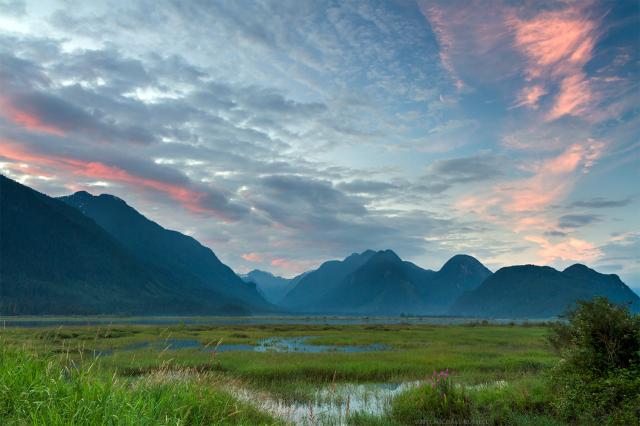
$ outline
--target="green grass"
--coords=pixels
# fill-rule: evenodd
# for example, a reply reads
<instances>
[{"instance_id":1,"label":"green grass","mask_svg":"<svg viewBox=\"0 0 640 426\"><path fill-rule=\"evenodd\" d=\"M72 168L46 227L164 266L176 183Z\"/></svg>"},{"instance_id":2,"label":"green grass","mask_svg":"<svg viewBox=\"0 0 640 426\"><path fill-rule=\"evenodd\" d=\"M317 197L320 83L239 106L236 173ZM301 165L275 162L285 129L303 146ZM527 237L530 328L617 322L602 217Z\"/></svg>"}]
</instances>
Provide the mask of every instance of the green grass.
<instances>
[{"instance_id":1,"label":"green grass","mask_svg":"<svg viewBox=\"0 0 640 426\"><path fill-rule=\"evenodd\" d=\"M94 363L78 367L63 366L54 360L42 358L22 350L3 348L0 352L0 424L65 425L69 424L92 425L114 424L123 425L149 425L276 424L274 419L250 406L239 402L229 394L208 384L206 375L185 374L185 379L180 381L151 380L132 383L114 376L110 378L93 369L99 367Z\"/></svg>"},{"instance_id":2,"label":"green grass","mask_svg":"<svg viewBox=\"0 0 640 426\"><path fill-rule=\"evenodd\" d=\"M392 410L388 419L401 424L416 424L426 420L431 422L452 421L462 422L466 419L472 419L479 424L499 424L510 425L514 424L531 425L559 425L563 423L551 416L550 408L551 396L544 381L532 378L513 383L500 382L484 386L468 387L454 383L452 392L447 394L448 400L454 400L453 396L457 396L461 402L457 406L450 403L455 408L446 412L438 412L436 403L443 400L442 395L432 389L429 384L413 389L402 394L393 401Z\"/></svg>"},{"instance_id":3,"label":"green grass","mask_svg":"<svg viewBox=\"0 0 640 426\"><path fill-rule=\"evenodd\" d=\"M7 328L0 331L3 344L0 377L0 423L55 424L207 424L229 423L250 424L273 423L273 418L237 400L224 390L229 382L288 401L311 401L319 388L344 383L388 383L427 379L433 371L449 368L456 383L477 390L469 393L474 415L493 424L553 424L543 376L558 361L544 340L549 331L545 326L451 325L397 325L232 325L226 326L202 325L146 326L142 325L76 326L33 328ZM204 344L253 344L263 338L312 336L307 343L330 345L365 345L380 343L391 347L388 351L357 353L330 352L326 353L221 352L215 355L195 349L162 350L165 339L195 339ZM425 416L420 407L421 389L415 389L401 395L393 402L393 410L386 416L374 418L362 413L351 415L350 424L411 424ZM143 341L159 342L157 346L130 351L118 351L124 346ZM95 358L93 352L113 349L112 355ZM502 380L508 385L499 389L480 384L491 384Z\"/></svg>"}]
</instances>

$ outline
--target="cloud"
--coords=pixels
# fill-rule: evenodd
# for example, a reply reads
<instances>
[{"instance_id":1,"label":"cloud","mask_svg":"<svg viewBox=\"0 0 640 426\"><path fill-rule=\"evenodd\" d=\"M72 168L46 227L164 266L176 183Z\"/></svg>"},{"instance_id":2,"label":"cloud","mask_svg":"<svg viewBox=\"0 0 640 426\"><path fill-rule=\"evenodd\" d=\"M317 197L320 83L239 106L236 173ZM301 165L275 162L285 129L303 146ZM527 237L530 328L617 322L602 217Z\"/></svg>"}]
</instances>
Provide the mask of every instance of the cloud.
<instances>
[{"instance_id":1,"label":"cloud","mask_svg":"<svg viewBox=\"0 0 640 426\"><path fill-rule=\"evenodd\" d=\"M241 256L243 259L249 262L259 263L263 261L264 260L263 256L258 253L252 252L250 253L246 253Z\"/></svg>"},{"instance_id":2,"label":"cloud","mask_svg":"<svg viewBox=\"0 0 640 426\"><path fill-rule=\"evenodd\" d=\"M527 107L535 110L539 108L543 99L551 104L544 114L546 120L552 121L565 116L584 116L593 111L593 105L596 95L592 89L592 80L583 69L593 57L596 44L602 32L599 19L595 18L591 2L556 4L551 7L514 6L508 2L496 2L489 12L483 3L421 2L421 11L428 21L438 41L441 64L450 76L458 90L468 86L481 90L488 84L514 97L511 108ZM513 89L519 79L518 88Z\"/></svg>"},{"instance_id":3,"label":"cloud","mask_svg":"<svg viewBox=\"0 0 640 426\"><path fill-rule=\"evenodd\" d=\"M24 0L0 0L0 13L6 15L14 16L19 17L25 15L26 11L26 6Z\"/></svg>"},{"instance_id":4,"label":"cloud","mask_svg":"<svg viewBox=\"0 0 640 426\"><path fill-rule=\"evenodd\" d=\"M524 87L515 102L514 107L526 106L534 109L538 107L538 102L541 97L547 94L547 90L541 84L525 87Z\"/></svg>"},{"instance_id":5,"label":"cloud","mask_svg":"<svg viewBox=\"0 0 640 426\"><path fill-rule=\"evenodd\" d=\"M538 236L530 235L525 237L525 240L539 245L538 254L544 263L549 264L559 261L586 262L594 262L603 255L602 251L593 244L586 241L575 238L570 238L564 241L557 243L551 243L548 239Z\"/></svg>"},{"instance_id":6,"label":"cloud","mask_svg":"<svg viewBox=\"0 0 640 426\"><path fill-rule=\"evenodd\" d=\"M622 267L616 267L613 272L617 273L624 277L628 277L626 282L631 285L640 283L640 261L637 254L640 253L640 232L635 231L615 232L600 248L604 255L598 261L598 266L603 268L608 265L615 264Z\"/></svg>"},{"instance_id":7,"label":"cloud","mask_svg":"<svg viewBox=\"0 0 640 426\"><path fill-rule=\"evenodd\" d=\"M534 175L529 178L500 186L496 189L499 194L503 195L507 198L505 207L507 211L519 212L530 211L540 211L567 194L573 183L572 176L580 167L584 173L588 172L594 161L600 157L603 147L602 143L595 141L591 141L583 145L579 144L572 145L559 155L534 165Z\"/></svg>"},{"instance_id":8,"label":"cloud","mask_svg":"<svg viewBox=\"0 0 640 426\"><path fill-rule=\"evenodd\" d=\"M591 60L598 35L598 24L596 20L589 18L583 5L575 3L558 10L541 12L530 18L520 19L515 12L508 18L508 25L514 33L514 47L527 58L527 65L524 71L528 85L523 88L523 99L516 104L536 107L541 96L548 91L547 86L559 80L559 90L551 109L547 115L547 120L554 120L566 115L580 116L586 112L593 97L589 80L582 68Z\"/></svg>"},{"instance_id":9,"label":"cloud","mask_svg":"<svg viewBox=\"0 0 640 426\"><path fill-rule=\"evenodd\" d=\"M574 75L569 76L563 79L560 86L560 92L557 97L554 106L547 116L550 121L561 117L565 115L583 115L586 111L593 97L591 92L590 85L584 74L579 73Z\"/></svg>"},{"instance_id":10,"label":"cloud","mask_svg":"<svg viewBox=\"0 0 640 426\"><path fill-rule=\"evenodd\" d=\"M12 2L21 16L0 16L0 83L3 103L0 107L0 147L7 156L0 158L1 171L53 196L99 185L163 225L189 233L208 245L231 267L261 266L286 274L367 248L390 248L424 266L438 267L452 252L471 251L497 265L529 260L540 247L522 239L524 235L543 236L554 244L568 241L556 223L574 190L587 195L591 185L617 185L621 199L635 193L629 176L637 146L637 53L631 36L637 12L631 5L576 2L515 3L498 1L489 8L482 2L327 2L267 0L253 3L157 2L153 5L116 0L110 3L83 3L68 8L54 3ZM628 203L615 211L618 221L603 214L596 230L634 229ZM566 228L571 237L602 246L602 238L581 235L594 227ZM589 205L575 205L576 213L593 213Z\"/></svg>"},{"instance_id":11,"label":"cloud","mask_svg":"<svg viewBox=\"0 0 640 426\"><path fill-rule=\"evenodd\" d=\"M125 140L136 143L148 143L153 141L153 136L144 128L137 126L128 126L123 128L116 124L108 125L80 108L59 97L43 93L34 92L28 93L13 94L13 96L0 98L0 104L3 108L3 115L10 120L29 131L41 132L63 137L70 133L79 134L85 133L89 136L101 141Z\"/></svg>"},{"instance_id":12,"label":"cloud","mask_svg":"<svg viewBox=\"0 0 640 426\"><path fill-rule=\"evenodd\" d=\"M550 224L555 223L548 217L553 205L566 196L574 186L581 175L588 173L602 154L603 144L597 141L588 141L582 144L573 144L557 155L543 160L524 164L522 170L528 177L509 180L497 184L489 191L483 191L461 197L457 204L457 211L474 214L483 220L498 224L517 234L524 234L523 240L539 244L538 256L547 263L570 260L579 261L586 261L598 259L602 253L594 244L575 237L566 238L565 228L571 231L601 219L595 215L565 215L559 219L560 231ZM563 241L552 242L546 237L563 238Z\"/></svg>"},{"instance_id":13,"label":"cloud","mask_svg":"<svg viewBox=\"0 0 640 426\"><path fill-rule=\"evenodd\" d=\"M319 262L313 261L298 261L292 260L288 258L275 258L270 261L270 265L277 268L288 271L291 274L299 274L310 270L318 266Z\"/></svg>"},{"instance_id":14,"label":"cloud","mask_svg":"<svg viewBox=\"0 0 640 426\"><path fill-rule=\"evenodd\" d=\"M429 178L440 179L450 185L461 183L478 182L493 179L503 174L500 163L500 158L496 156L470 156L436 161L427 168Z\"/></svg>"},{"instance_id":15,"label":"cloud","mask_svg":"<svg viewBox=\"0 0 640 426\"><path fill-rule=\"evenodd\" d=\"M464 83L459 77L454 66L452 56L452 50L455 49L455 36L447 21L443 10L434 5L427 5L424 1L421 4L421 11L428 20L438 41L439 47L439 53L441 64L449 74L455 85L458 90L464 88Z\"/></svg>"},{"instance_id":16,"label":"cloud","mask_svg":"<svg viewBox=\"0 0 640 426\"><path fill-rule=\"evenodd\" d=\"M603 143L596 141L589 141L584 144L573 144L558 155L526 166L532 175L526 178L499 183L488 194L466 196L458 201L458 208L467 211L472 211L485 216L489 210L494 207L506 213L517 213L540 212L567 194L574 182L576 172L581 171L586 174L594 163L602 155Z\"/></svg>"},{"instance_id":17,"label":"cloud","mask_svg":"<svg viewBox=\"0 0 640 426\"><path fill-rule=\"evenodd\" d=\"M389 192L398 189L398 185L393 183L380 181L357 179L346 182L342 182L337 185L337 188L353 194L366 194L375 195Z\"/></svg>"},{"instance_id":18,"label":"cloud","mask_svg":"<svg viewBox=\"0 0 640 426\"><path fill-rule=\"evenodd\" d=\"M628 205L633 201L631 197L620 199L606 199L601 197L597 197L589 199L576 201L570 204L570 207L587 208L609 208L624 207Z\"/></svg>"},{"instance_id":19,"label":"cloud","mask_svg":"<svg viewBox=\"0 0 640 426\"><path fill-rule=\"evenodd\" d=\"M183 177L181 184L151 178L135 173L130 172L120 167L103 163L99 161L86 161L78 158L61 156L27 151L21 146L7 140L0 140L0 158L14 162L31 164L53 172L60 172L75 176L121 183L140 190L152 190L165 194L191 212L201 214L211 214L223 220L231 221L246 213L247 209L230 202L223 193L212 188L191 185L187 179Z\"/></svg>"},{"instance_id":20,"label":"cloud","mask_svg":"<svg viewBox=\"0 0 640 426\"><path fill-rule=\"evenodd\" d=\"M567 233L560 231L556 230L550 230L552 231L547 231L543 234L546 236L555 237L566 237L567 235Z\"/></svg>"},{"instance_id":21,"label":"cloud","mask_svg":"<svg viewBox=\"0 0 640 426\"><path fill-rule=\"evenodd\" d=\"M561 228L577 228L581 227L597 222L601 220L601 216L592 214L570 214L568 215L564 215L559 218L558 225Z\"/></svg>"}]
</instances>

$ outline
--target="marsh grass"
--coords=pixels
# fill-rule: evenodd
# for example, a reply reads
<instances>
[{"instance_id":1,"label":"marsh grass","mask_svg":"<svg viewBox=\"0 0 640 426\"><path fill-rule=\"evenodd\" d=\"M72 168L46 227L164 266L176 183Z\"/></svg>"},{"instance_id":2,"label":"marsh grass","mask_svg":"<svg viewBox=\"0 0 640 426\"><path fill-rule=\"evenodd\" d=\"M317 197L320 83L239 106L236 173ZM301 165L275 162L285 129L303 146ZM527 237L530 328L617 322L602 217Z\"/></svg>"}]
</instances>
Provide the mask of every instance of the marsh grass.
<instances>
[{"instance_id":1,"label":"marsh grass","mask_svg":"<svg viewBox=\"0 0 640 426\"><path fill-rule=\"evenodd\" d=\"M439 326L399 324L385 325L277 325L217 326L184 324L172 326L129 325L52 327L35 329L9 328L1 331L3 342L0 381L9 376L22 377L0 389L0 423L75 424L261 424L274 422L273 418L233 395L234 389L246 388L253 395L266 395L275 400L301 404L315 402L319 390L342 384L368 384L397 383L428 379L433 370L448 367L458 384L469 387L473 413L498 424L516 419L523 424L544 424L546 401L539 376L550 369L558 359L545 342L548 330L545 326L493 325L488 324ZM387 345L391 350L361 353L329 352L325 353L223 352L214 354L197 349L172 350L165 343L171 339L194 339L205 345L226 344L255 344L261 339L273 337L291 338L309 336L308 343L327 345ZM348 418L350 424L397 424L411 422L411 411L421 419L416 390L409 390L393 402L393 414L375 418L364 413L353 412ZM124 351L122 347L152 341L150 346ZM506 390L487 385L503 380L510 385Z\"/></svg>"},{"instance_id":2,"label":"marsh grass","mask_svg":"<svg viewBox=\"0 0 640 426\"><path fill-rule=\"evenodd\" d=\"M58 360L45 358L23 351L4 347L0 351L0 424L64 425L72 424L101 425L154 425L273 424L277 423L274 419L249 405L238 401L228 393L215 387L207 377L198 372L183 370L179 375L179 380L158 380L160 374L168 374L160 371L146 380L133 383L114 376L108 377L98 371L99 365L96 361L80 366L75 366L72 360L65 366Z\"/></svg>"},{"instance_id":3,"label":"marsh grass","mask_svg":"<svg viewBox=\"0 0 640 426\"><path fill-rule=\"evenodd\" d=\"M471 421L475 424L530 425L560 425L564 423L554 418L550 403L551 398L544 380L530 378L513 384L501 381L478 386L468 386L457 384L450 379L444 384L433 385L429 383L403 393L393 400L391 412L388 417L390 423L407 424L456 424L466 421Z\"/></svg>"}]
</instances>

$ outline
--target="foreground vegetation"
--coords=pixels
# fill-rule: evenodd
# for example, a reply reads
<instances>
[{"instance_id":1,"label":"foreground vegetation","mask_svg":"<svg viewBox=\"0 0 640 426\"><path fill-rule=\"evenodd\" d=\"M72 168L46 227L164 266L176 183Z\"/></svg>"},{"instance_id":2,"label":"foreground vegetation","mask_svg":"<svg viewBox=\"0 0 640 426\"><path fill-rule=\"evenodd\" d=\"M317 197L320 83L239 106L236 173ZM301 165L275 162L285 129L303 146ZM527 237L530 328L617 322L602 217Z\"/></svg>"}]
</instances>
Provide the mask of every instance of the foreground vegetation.
<instances>
[{"instance_id":1,"label":"foreground vegetation","mask_svg":"<svg viewBox=\"0 0 640 426\"><path fill-rule=\"evenodd\" d=\"M471 420L481 424L636 424L640 415L640 371L638 365L639 319L600 300L600 305L585 305L571 317L571 325L500 325L478 324L447 326L419 325L356 325L340 326L306 325L198 326L177 325L169 327L122 325L112 327L10 328L2 330L0 356L0 424L278 424L287 420L306 423L399 424L458 423ZM250 351L228 352L214 350L226 344L255 344L268 337L286 338L308 336L307 344L333 345L334 351L315 353L257 352ZM415 383L389 399L384 410L373 413L358 409L354 395L339 390L347 384L401 383ZM342 407L337 418L320 417L316 407L322 397ZM339 352L342 346L384 344L383 350L372 352ZM206 348L173 349L169 346L173 339L199 342ZM287 411L306 410L300 418L283 416Z\"/></svg>"},{"instance_id":2,"label":"foreground vegetation","mask_svg":"<svg viewBox=\"0 0 640 426\"><path fill-rule=\"evenodd\" d=\"M196 376L192 379L179 382L165 383L151 379L133 383L120 380L115 376L111 378L96 376L93 370L95 363L76 368L71 365L63 366L55 361L12 349L3 348L0 353L0 424L64 425L68 424L89 425L113 424L124 425L168 425L189 424L198 425L221 424L275 424L276 420L247 404L240 403L227 393L208 384L205 376Z\"/></svg>"}]
</instances>

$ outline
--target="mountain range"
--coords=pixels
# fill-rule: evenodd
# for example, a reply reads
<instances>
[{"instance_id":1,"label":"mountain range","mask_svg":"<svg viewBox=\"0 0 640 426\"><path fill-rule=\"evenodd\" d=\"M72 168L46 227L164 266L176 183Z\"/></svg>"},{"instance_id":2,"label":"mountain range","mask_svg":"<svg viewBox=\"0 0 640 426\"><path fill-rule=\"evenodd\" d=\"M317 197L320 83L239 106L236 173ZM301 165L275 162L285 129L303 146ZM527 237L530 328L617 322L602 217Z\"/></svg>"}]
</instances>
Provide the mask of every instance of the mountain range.
<instances>
[{"instance_id":1,"label":"mountain range","mask_svg":"<svg viewBox=\"0 0 640 426\"><path fill-rule=\"evenodd\" d=\"M367 250L342 259L328 261L314 269L289 280L258 269L240 277L218 259L214 252L191 237L165 228L147 218L119 198L106 194L96 196L83 191L55 199L0 175L0 314L172 314L176 315L237 314L271 314L275 313L393 315L401 314L515 318L545 318L560 315L578 300L604 296L617 303L627 304L633 311L640 311L640 298L615 275L605 275L577 263L561 272L546 266L525 265L505 267L493 273L474 257L461 254L453 256L437 271L425 269L402 259L391 250Z\"/></svg>"},{"instance_id":2,"label":"mountain range","mask_svg":"<svg viewBox=\"0 0 640 426\"><path fill-rule=\"evenodd\" d=\"M368 250L361 253L355 253L343 260L325 262L317 270L307 273L285 297L280 304L290 309L311 312L385 314L414 313L426 312L437 315L446 313L450 306L463 292L477 287L491 272L473 257L465 255L457 255L450 259L439 271L425 270L410 262L401 260L397 254L390 250L376 251Z\"/></svg>"},{"instance_id":3,"label":"mountain range","mask_svg":"<svg viewBox=\"0 0 640 426\"><path fill-rule=\"evenodd\" d=\"M307 273L304 273L292 278L284 278L280 276L276 276L268 272L256 269L254 269L248 273L239 276L247 283L253 283L266 300L274 304L279 304L285 296Z\"/></svg>"},{"instance_id":4,"label":"mountain range","mask_svg":"<svg viewBox=\"0 0 640 426\"><path fill-rule=\"evenodd\" d=\"M246 314L254 312L271 312L275 308L263 299L254 287L242 281L210 251L191 238L173 231L168 231L145 218L121 200L112 196L94 197L87 193L78 193L62 199L54 199L0 175L0 314Z\"/></svg>"},{"instance_id":5,"label":"mountain range","mask_svg":"<svg viewBox=\"0 0 640 426\"><path fill-rule=\"evenodd\" d=\"M242 280L226 265L221 262L210 248L204 246L192 237L167 229L148 219L119 198L106 194L96 196L83 191L70 195L58 199L77 209L109 233L113 238L145 264L164 270L175 279L203 288L214 290L230 300L239 300L255 309L265 309L270 307L254 286Z\"/></svg>"},{"instance_id":6,"label":"mountain range","mask_svg":"<svg viewBox=\"0 0 640 426\"><path fill-rule=\"evenodd\" d=\"M578 300L590 299L596 296L603 296L616 303L627 304L633 312L640 312L640 298L614 274L602 274L581 264L575 264L562 271L546 266L525 265L506 267L502 268L488 278L477 288L461 296L448 312L453 315L511 318L525 317L534 318L553 317L563 312Z\"/></svg>"}]
</instances>

